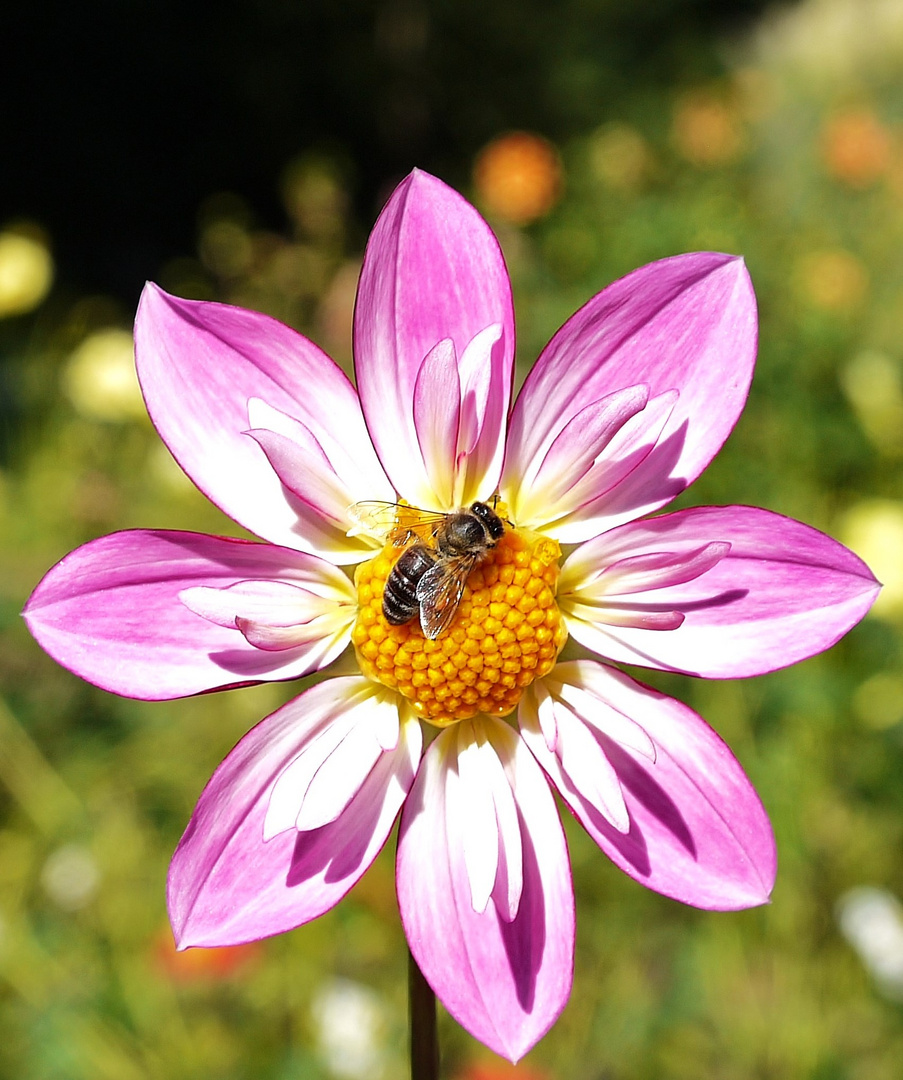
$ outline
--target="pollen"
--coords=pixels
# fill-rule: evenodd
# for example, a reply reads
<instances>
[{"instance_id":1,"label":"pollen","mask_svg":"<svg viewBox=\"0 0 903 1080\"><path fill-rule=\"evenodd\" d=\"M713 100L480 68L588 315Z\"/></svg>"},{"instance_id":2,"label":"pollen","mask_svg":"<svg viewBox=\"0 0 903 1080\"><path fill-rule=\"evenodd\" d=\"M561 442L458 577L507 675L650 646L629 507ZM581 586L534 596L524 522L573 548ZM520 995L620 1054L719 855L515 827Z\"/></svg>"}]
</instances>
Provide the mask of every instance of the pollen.
<instances>
[{"instance_id":1,"label":"pollen","mask_svg":"<svg viewBox=\"0 0 903 1080\"><path fill-rule=\"evenodd\" d=\"M502 717L514 711L525 687L551 670L568 636L556 601L560 553L557 542L525 529L510 528L469 574L453 622L434 641L424 637L418 617L399 627L388 624L381 609L385 583L403 549L389 543L378 556L360 565L354 575L360 610L351 636L362 672L368 677L394 689L409 700L417 715L441 728L481 713Z\"/></svg>"}]
</instances>

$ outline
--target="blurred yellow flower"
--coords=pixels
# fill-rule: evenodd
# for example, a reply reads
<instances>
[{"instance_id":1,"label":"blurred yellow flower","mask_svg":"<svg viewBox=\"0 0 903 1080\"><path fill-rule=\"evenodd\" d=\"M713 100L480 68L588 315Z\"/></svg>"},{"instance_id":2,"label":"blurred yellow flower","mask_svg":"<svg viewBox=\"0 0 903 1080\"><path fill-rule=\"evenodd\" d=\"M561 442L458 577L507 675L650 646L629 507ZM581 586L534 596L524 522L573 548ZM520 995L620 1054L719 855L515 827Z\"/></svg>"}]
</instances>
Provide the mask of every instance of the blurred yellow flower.
<instances>
[{"instance_id":1,"label":"blurred yellow flower","mask_svg":"<svg viewBox=\"0 0 903 1080\"><path fill-rule=\"evenodd\" d=\"M828 311L847 311L856 308L866 296L869 286L868 272L861 260L851 253L842 249L830 249L810 253L802 257L797 264L795 274L797 289L812 306Z\"/></svg>"},{"instance_id":2,"label":"blurred yellow flower","mask_svg":"<svg viewBox=\"0 0 903 1080\"><path fill-rule=\"evenodd\" d=\"M876 577L884 586L872 609L875 615L898 620L903 614L903 519L903 501L875 499L862 501L847 511L842 520L839 531L841 540L870 565Z\"/></svg>"},{"instance_id":3,"label":"blurred yellow flower","mask_svg":"<svg viewBox=\"0 0 903 1080\"><path fill-rule=\"evenodd\" d=\"M52 256L37 230L8 230L0 232L0 318L27 313L35 308L44 300L52 284L54 269Z\"/></svg>"},{"instance_id":4,"label":"blurred yellow flower","mask_svg":"<svg viewBox=\"0 0 903 1080\"><path fill-rule=\"evenodd\" d=\"M841 385L870 441L882 452L893 455L903 454L903 385L900 364L881 352L867 350L858 354L840 373Z\"/></svg>"},{"instance_id":5,"label":"blurred yellow flower","mask_svg":"<svg viewBox=\"0 0 903 1080\"><path fill-rule=\"evenodd\" d=\"M135 370L132 334L126 330L110 328L95 332L85 339L72 354L63 372L63 389L77 410L88 419L121 422L145 417L145 409Z\"/></svg>"},{"instance_id":6,"label":"blurred yellow flower","mask_svg":"<svg viewBox=\"0 0 903 1080\"><path fill-rule=\"evenodd\" d=\"M626 123L612 122L602 126L591 136L589 147L589 165L594 175L607 186L616 190L631 191L637 189L647 177L653 165L652 153L648 143L638 131Z\"/></svg>"},{"instance_id":7,"label":"blurred yellow flower","mask_svg":"<svg viewBox=\"0 0 903 1080\"><path fill-rule=\"evenodd\" d=\"M903 677L890 672L882 671L870 677L857 688L852 699L853 712L858 720L866 726L878 730L887 729L903 721Z\"/></svg>"},{"instance_id":8,"label":"blurred yellow flower","mask_svg":"<svg viewBox=\"0 0 903 1080\"><path fill-rule=\"evenodd\" d=\"M480 200L490 212L514 224L525 225L547 214L554 206L560 197L563 185L563 172L558 152L550 142L538 135L526 132L513 132L497 137L479 153L474 166L474 181Z\"/></svg>"}]
</instances>

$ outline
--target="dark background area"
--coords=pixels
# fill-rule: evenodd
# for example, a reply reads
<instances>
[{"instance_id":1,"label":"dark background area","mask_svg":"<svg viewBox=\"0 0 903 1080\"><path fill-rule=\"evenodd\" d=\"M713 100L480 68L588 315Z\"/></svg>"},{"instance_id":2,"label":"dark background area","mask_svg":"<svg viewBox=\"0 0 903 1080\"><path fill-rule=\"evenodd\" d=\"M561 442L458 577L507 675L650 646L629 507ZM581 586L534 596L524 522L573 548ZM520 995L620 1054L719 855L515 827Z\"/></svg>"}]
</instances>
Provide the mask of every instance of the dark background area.
<instances>
[{"instance_id":1,"label":"dark background area","mask_svg":"<svg viewBox=\"0 0 903 1080\"><path fill-rule=\"evenodd\" d=\"M46 0L7 5L2 26L0 221L26 217L44 225L52 237L60 281L77 289L102 290L130 301L165 259L193 249L198 207L206 196L223 189L241 194L270 227L281 224L278 176L293 156L315 147L345 162L363 236L389 186L416 164L461 185L478 147L500 131L516 127L544 132L558 142L591 128L658 88L704 77L720 66L713 42L744 27L764 0L552 0L385 0L229 0L213 5L192 0Z\"/></svg>"}]
</instances>

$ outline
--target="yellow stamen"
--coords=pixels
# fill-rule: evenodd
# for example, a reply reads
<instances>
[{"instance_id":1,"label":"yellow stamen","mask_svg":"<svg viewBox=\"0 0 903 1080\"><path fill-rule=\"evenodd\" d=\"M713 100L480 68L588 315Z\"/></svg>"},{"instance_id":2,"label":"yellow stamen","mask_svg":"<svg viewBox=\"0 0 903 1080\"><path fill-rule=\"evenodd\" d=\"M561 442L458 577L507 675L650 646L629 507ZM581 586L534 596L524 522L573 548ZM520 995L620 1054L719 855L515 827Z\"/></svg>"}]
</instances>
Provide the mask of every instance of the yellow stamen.
<instances>
[{"instance_id":1,"label":"yellow stamen","mask_svg":"<svg viewBox=\"0 0 903 1080\"><path fill-rule=\"evenodd\" d=\"M354 575L360 609L352 636L361 672L406 696L419 716L440 727L483 713L501 717L514 711L525 687L551 670L568 636L555 599L559 572L560 547L555 541L523 529L506 529L505 535L469 575L458 610L449 628L435 640L425 639L417 616L402 627L388 624L381 609L385 582L402 550L391 544L373 559L360 565Z\"/></svg>"}]
</instances>

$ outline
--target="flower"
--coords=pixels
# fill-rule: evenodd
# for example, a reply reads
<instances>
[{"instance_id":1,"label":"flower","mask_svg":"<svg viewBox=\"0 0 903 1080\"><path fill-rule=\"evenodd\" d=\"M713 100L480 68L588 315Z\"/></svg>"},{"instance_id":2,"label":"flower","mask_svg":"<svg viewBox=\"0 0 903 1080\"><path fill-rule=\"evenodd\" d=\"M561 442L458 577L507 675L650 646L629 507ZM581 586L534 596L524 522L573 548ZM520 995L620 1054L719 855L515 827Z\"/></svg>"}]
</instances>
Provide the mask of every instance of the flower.
<instances>
[{"instance_id":1,"label":"flower","mask_svg":"<svg viewBox=\"0 0 903 1080\"><path fill-rule=\"evenodd\" d=\"M761 803L729 749L696 713L616 670L613 661L720 679L770 671L827 648L866 613L879 587L861 559L815 529L764 510L741 506L689 509L650 518L702 472L731 431L749 391L756 341L754 297L742 260L713 252L678 256L641 268L596 295L552 337L510 409L514 349L513 307L505 263L489 227L462 197L428 174L413 172L391 196L370 237L358 291L354 338L357 390L314 344L267 316L217 304L180 300L148 285L136 318L136 362L150 416L182 468L212 500L265 544L190 533L135 530L97 539L67 556L40 583L24 612L35 638L62 664L107 690L145 699L169 698L259 681L296 678L325 668L352 643L362 672L320 681L260 723L229 753L205 789L172 861L167 899L179 946L239 944L295 927L332 908L371 864L401 810L396 885L405 934L418 964L453 1017L490 1048L515 1061L549 1029L567 1000L573 976L574 902L566 844L552 793L555 789L605 853L631 876L666 895L708 909L737 909L766 902L776 873L773 836ZM359 529L353 507L367 500L395 501L402 528L410 506L446 513L481 500L504 517L504 535L472 569L452 626L430 639L416 622L390 626L381 609L382 590L402 548ZM601 659L556 660L567 634ZM576 545L559 567L561 544Z\"/></svg>"}]
</instances>

